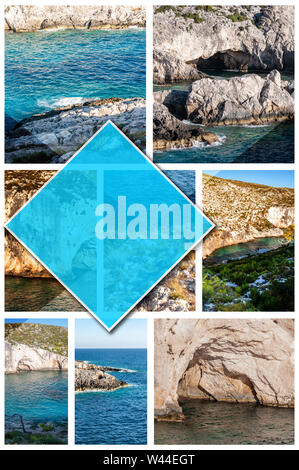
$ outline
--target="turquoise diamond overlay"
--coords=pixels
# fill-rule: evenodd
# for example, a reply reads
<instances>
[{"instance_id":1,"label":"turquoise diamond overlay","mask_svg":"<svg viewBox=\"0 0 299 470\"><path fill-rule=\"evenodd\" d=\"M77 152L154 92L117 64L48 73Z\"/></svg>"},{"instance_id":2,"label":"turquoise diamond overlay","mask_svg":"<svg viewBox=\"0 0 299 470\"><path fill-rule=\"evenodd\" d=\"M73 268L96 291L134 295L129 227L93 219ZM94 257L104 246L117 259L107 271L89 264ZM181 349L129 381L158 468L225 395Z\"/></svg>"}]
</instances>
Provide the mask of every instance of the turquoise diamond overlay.
<instances>
[{"instance_id":1,"label":"turquoise diamond overlay","mask_svg":"<svg viewBox=\"0 0 299 470\"><path fill-rule=\"evenodd\" d=\"M167 273L176 264L214 227L202 213L139 149L132 144L116 126L109 121L87 142L61 170L7 223L6 227L65 287L110 331Z\"/></svg>"}]
</instances>

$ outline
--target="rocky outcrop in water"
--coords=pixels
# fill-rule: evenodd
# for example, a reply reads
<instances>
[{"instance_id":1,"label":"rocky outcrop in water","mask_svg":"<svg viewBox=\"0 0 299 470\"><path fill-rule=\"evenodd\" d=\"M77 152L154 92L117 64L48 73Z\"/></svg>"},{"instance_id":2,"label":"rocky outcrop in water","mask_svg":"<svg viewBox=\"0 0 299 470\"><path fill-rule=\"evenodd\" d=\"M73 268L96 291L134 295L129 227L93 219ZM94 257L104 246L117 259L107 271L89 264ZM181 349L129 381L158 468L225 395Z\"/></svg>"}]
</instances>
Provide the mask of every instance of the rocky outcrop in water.
<instances>
[{"instance_id":1,"label":"rocky outcrop in water","mask_svg":"<svg viewBox=\"0 0 299 470\"><path fill-rule=\"evenodd\" d=\"M183 123L173 116L163 104L154 103L154 107L153 111L154 115L153 124L153 129L154 149L159 150L173 148L178 148L191 147L197 143L201 143L204 145L210 145L219 141L218 137L211 132L205 131L200 128L193 127Z\"/></svg>"},{"instance_id":2,"label":"rocky outcrop in water","mask_svg":"<svg viewBox=\"0 0 299 470\"><path fill-rule=\"evenodd\" d=\"M22 371L47 370L68 370L67 345L67 329L57 326L28 323L5 323L5 373L14 373Z\"/></svg>"},{"instance_id":3,"label":"rocky outcrop in water","mask_svg":"<svg viewBox=\"0 0 299 470\"><path fill-rule=\"evenodd\" d=\"M86 6L69 5L59 6L57 5L51 6L25 5L19 6L11 5L5 7L5 31L23 32L52 29L120 29L131 27L145 27L146 13L144 7L124 6Z\"/></svg>"},{"instance_id":4,"label":"rocky outcrop in water","mask_svg":"<svg viewBox=\"0 0 299 470\"><path fill-rule=\"evenodd\" d=\"M196 399L237 403L247 402L276 407L294 407L294 325L291 319L242 320L210 319L160 319L155 321L155 415L158 420L183 420L182 409L178 400L187 399Z\"/></svg>"},{"instance_id":5,"label":"rocky outcrop in water","mask_svg":"<svg viewBox=\"0 0 299 470\"><path fill-rule=\"evenodd\" d=\"M126 382L117 379L112 375L106 372L107 370L112 371L124 371L124 369L120 369L107 367L97 366L86 362L76 361L75 364L75 390L78 391L104 390L111 391L120 388L128 386Z\"/></svg>"},{"instance_id":6,"label":"rocky outcrop in water","mask_svg":"<svg viewBox=\"0 0 299 470\"><path fill-rule=\"evenodd\" d=\"M279 71L274 70L264 79L255 74L251 74L241 77L235 77L228 80L206 79L195 82L191 85L186 103L187 118L193 122L206 125L236 125L261 124L269 122L293 119L294 115L294 101L292 97L282 85Z\"/></svg>"},{"instance_id":7,"label":"rocky outcrop in water","mask_svg":"<svg viewBox=\"0 0 299 470\"><path fill-rule=\"evenodd\" d=\"M195 73L189 72L191 66L202 72L208 69L237 69L245 72L249 70L292 70L294 65L294 6L162 6L155 8L154 19L154 48L155 52L154 73L154 79L156 83L160 83L186 79L189 73L192 80Z\"/></svg>"},{"instance_id":8,"label":"rocky outcrop in water","mask_svg":"<svg viewBox=\"0 0 299 470\"><path fill-rule=\"evenodd\" d=\"M208 126L257 125L294 119L294 85L290 82L282 81L280 74L276 69L263 78L255 74L250 74L223 80L208 78L194 81L187 91L173 90L159 91L154 93L153 125L154 149L159 150L189 147L202 143L202 145L219 145L219 139L215 132L210 132L195 124Z\"/></svg>"},{"instance_id":9,"label":"rocky outcrop in water","mask_svg":"<svg viewBox=\"0 0 299 470\"><path fill-rule=\"evenodd\" d=\"M15 128L7 132L5 147L6 162L11 163L64 163L84 144L89 140L102 125L109 120L113 121L136 145L143 149L145 145L145 100L141 98L130 98L126 99L114 98L84 101L80 104L70 105L56 108L51 111L33 116L18 123Z\"/></svg>"},{"instance_id":10,"label":"rocky outcrop in water","mask_svg":"<svg viewBox=\"0 0 299 470\"><path fill-rule=\"evenodd\" d=\"M203 257L205 258L218 248L266 237L282 237L285 229L294 225L294 190L289 188L278 188L233 180L229 180L203 174L203 211L217 226L203 241Z\"/></svg>"}]
</instances>

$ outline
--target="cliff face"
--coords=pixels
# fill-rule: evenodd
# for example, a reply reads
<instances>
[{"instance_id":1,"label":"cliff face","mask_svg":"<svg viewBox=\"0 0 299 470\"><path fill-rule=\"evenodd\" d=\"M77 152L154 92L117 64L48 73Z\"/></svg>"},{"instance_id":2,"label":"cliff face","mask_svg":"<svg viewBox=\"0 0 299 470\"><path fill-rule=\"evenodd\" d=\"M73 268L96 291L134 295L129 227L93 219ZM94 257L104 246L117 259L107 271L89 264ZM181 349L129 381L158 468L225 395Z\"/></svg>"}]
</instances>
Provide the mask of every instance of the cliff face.
<instances>
[{"instance_id":1,"label":"cliff face","mask_svg":"<svg viewBox=\"0 0 299 470\"><path fill-rule=\"evenodd\" d=\"M19 171L5 171L5 221L8 221L35 193L57 172L48 170L42 171L29 171L23 170ZM51 277L50 273L9 233L6 230L5 237L5 274L9 275L27 277Z\"/></svg>"},{"instance_id":2,"label":"cliff face","mask_svg":"<svg viewBox=\"0 0 299 470\"><path fill-rule=\"evenodd\" d=\"M123 6L77 6L73 5L63 6L48 6L24 5L20 6L5 6L5 31L24 32L48 29L115 29L119 29L134 26L138 27L145 26L146 16L145 9L141 7Z\"/></svg>"},{"instance_id":3,"label":"cliff face","mask_svg":"<svg viewBox=\"0 0 299 470\"><path fill-rule=\"evenodd\" d=\"M217 226L203 241L203 258L209 256L212 252L221 247L253 240L257 238L282 236L286 228L294 224L294 190L287 188L278 188L250 183L245 183L240 181L228 180L208 175L203 175L203 211Z\"/></svg>"},{"instance_id":4,"label":"cliff face","mask_svg":"<svg viewBox=\"0 0 299 470\"><path fill-rule=\"evenodd\" d=\"M179 399L190 398L237 403L242 402L249 402L278 407L294 407L293 320L265 320L187 319L172 320L160 319L155 321L155 414L158 419L178 420L183 418Z\"/></svg>"},{"instance_id":5,"label":"cliff face","mask_svg":"<svg viewBox=\"0 0 299 470\"><path fill-rule=\"evenodd\" d=\"M66 328L48 325L24 323L9 323L5 325L5 373L13 373L21 371L58 369L56 370L68 370L68 361L67 357L68 349L68 334Z\"/></svg>"},{"instance_id":6,"label":"cliff face","mask_svg":"<svg viewBox=\"0 0 299 470\"><path fill-rule=\"evenodd\" d=\"M154 21L154 47L155 51L154 72L154 82L161 83L177 80L195 79L191 70L191 66L202 71L215 68L228 69L253 70L292 69L294 62L294 6L240 6L236 7L226 6L163 6L155 8ZM175 62L179 58L179 67Z\"/></svg>"}]
</instances>

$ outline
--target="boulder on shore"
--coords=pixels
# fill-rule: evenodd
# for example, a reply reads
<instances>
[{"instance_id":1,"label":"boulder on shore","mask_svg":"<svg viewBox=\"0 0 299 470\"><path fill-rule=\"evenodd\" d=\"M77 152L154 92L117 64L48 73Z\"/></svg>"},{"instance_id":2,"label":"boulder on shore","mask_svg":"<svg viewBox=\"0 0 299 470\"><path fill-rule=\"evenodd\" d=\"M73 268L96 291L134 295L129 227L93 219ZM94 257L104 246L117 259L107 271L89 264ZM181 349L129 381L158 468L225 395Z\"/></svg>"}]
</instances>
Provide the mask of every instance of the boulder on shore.
<instances>
[{"instance_id":1,"label":"boulder on shore","mask_svg":"<svg viewBox=\"0 0 299 470\"><path fill-rule=\"evenodd\" d=\"M202 129L185 124L172 115L163 104L154 103L153 131L154 139L154 149L159 150L173 148L179 148L190 147L199 142L205 145L210 145L219 141L218 137L211 132L208 132Z\"/></svg>"},{"instance_id":2,"label":"boulder on shore","mask_svg":"<svg viewBox=\"0 0 299 470\"><path fill-rule=\"evenodd\" d=\"M195 82L191 85L186 103L187 118L193 122L205 125L215 125L260 124L291 119L294 117L294 100L288 91L281 86L281 80L280 73L275 70L263 78L255 74L251 74L240 77L235 77L228 80L204 79Z\"/></svg>"},{"instance_id":3,"label":"boulder on shore","mask_svg":"<svg viewBox=\"0 0 299 470\"><path fill-rule=\"evenodd\" d=\"M294 408L294 321L290 319L266 319L262 320L236 319L155 319L155 414L158 420L183 420L180 399L193 399L239 403L253 403L266 406Z\"/></svg>"}]
</instances>

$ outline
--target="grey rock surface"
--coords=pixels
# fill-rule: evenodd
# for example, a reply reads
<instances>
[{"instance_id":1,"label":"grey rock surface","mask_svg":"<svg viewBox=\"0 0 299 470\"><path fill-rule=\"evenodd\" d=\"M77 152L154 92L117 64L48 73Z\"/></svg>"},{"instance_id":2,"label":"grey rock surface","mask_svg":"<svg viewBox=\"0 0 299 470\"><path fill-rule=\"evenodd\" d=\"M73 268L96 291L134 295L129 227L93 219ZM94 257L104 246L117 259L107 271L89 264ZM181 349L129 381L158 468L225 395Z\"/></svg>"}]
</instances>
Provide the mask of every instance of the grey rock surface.
<instances>
[{"instance_id":1,"label":"grey rock surface","mask_svg":"<svg viewBox=\"0 0 299 470\"><path fill-rule=\"evenodd\" d=\"M20 32L24 32L48 29L108 29L134 27L145 27L146 13L144 8L140 6L110 6L66 5L62 6L54 5L53 6L25 5L17 6L15 5L5 6L4 16L5 20L5 28L7 31Z\"/></svg>"}]
</instances>

